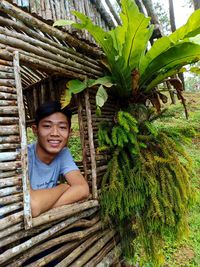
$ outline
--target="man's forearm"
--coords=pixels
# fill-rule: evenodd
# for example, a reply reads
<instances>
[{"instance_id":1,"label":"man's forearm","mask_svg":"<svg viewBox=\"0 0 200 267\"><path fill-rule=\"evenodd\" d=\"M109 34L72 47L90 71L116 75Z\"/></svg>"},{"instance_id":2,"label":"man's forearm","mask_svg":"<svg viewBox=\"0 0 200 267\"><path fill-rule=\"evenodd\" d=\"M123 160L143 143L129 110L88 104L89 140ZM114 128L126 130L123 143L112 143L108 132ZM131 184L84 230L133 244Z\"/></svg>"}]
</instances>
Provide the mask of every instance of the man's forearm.
<instances>
[{"instance_id":1,"label":"man's forearm","mask_svg":"<svg viewBox=\"0 0 200 267\"><path fill-rule=\"evenodd\" d=\"M53 208L76 202L80 200L86 199L89 195L89 189L87 183L85 186L81 185L79 185L69 186L69 187L61 196L55 203L52 207Z\"/></svg>"},{"instance_id":2,"label":"man's forearm","mask_svg":"<svg viewBox=\"0 0 200 267\"><path fill-rule=\"evenodd\" d=\"M66 184L61 184L57 186L52 188L47 189L33 190L31 188L30 192L31 200L31 204L32 216L35 217L48 210L51 209L58 200L62 195L68 188L69 186Z\"/></svg>"}]
</instances>

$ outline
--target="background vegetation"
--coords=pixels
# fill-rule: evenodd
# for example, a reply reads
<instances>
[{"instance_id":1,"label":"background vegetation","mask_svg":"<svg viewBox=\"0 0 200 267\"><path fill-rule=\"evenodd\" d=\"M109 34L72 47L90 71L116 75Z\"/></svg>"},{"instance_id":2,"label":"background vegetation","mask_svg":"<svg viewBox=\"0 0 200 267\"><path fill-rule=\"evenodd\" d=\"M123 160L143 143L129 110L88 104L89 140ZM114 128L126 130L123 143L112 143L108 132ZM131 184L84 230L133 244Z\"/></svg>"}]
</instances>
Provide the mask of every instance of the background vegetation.
<instances>
[{"instance_id":1,"label":"background vegetation","mask_svg":"<svg viewBox=\"0 0 200 267\"><path fill-rule=\"evenodd\" d=\"M200 222L199 218L200 210L200 166L200 102L200 92L192 93L194 92L186 92L185 96L187 100L187 105L189 112L189 118L190 119L186 120L182 105L178 104L169 106L168 117L163 118L156 122L158 127L167 127L181 129L185 128L187 136L190 131L192 133L194 128L196 130L196 134L191 140L185 147L187 151L190 155L193 160L193 176L191 177L194 195L194 202L190 210L189 216L189 220L190 230L187 237L179 243L173 241L169 236L167 239L165 249L165 267L196 267L200 266ZM144 258L138 254L135 260L139 266L144 267L154 267L148 262L144 262Z\"/></svg>"}]
</instances>

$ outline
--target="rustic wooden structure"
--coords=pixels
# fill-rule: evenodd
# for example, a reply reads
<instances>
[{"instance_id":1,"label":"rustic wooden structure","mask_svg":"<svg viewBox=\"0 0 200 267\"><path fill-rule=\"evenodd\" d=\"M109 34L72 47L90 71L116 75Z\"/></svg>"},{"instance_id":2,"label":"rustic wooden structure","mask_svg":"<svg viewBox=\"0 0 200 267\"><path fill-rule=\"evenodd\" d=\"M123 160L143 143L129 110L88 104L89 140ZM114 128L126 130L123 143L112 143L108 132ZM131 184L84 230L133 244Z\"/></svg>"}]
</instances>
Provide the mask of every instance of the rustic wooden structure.
<instances>
[{"instance_id":1,"label":"rustic wooden structure","mask_svg":"<svg viewBox=\"0 0 200 267\"><path fill-rule=\"evenodd\" d=\"M83 174L88 181L91 189L91 198L87 201L64 206L49 211L35 218L31 217L30 207L29 182L27 171L27 151L26 128L34 122L34 113L39 104L51 99L59 99L67 81L73 78L85 79L86 77L95 78L102 76L103 70L98 60L102 53L97 47L89 45L68 32L63 32L54 28L36 17L5 0L1 0L0 5L0 253L0 266L108 266L117 262L121 254L118 235L114 229L109 229L101 222L99 214L98 191L101 179L106 169L109 156L97 152L97 130L98 124L102 119L111 120L116 110L117 104L112 96L106 104L102 111L101 117L97 117L95 111L95 91L87 90L72 99L71 108L74 114L78 114L83 160L78 163ZM56 1L47 0L40 3L55 3ZM21 1L21 3L27 2L31 5L34 1ZM91 1L79 1L86 4ZM74 3L77 1L69 1L68 3ZM66 1L58 1L62 4Z\"/></svg>"}]
</instances>

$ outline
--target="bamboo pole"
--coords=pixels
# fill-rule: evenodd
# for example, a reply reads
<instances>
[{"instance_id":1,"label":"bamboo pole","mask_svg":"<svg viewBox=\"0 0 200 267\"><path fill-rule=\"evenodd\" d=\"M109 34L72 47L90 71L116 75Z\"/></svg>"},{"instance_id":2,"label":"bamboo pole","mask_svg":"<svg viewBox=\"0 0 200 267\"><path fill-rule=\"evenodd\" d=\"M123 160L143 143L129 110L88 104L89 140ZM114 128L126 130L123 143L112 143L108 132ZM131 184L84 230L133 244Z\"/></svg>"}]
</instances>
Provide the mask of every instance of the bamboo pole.
<instances>
[{"instance_id":1,"label":"bamboo pole","mask_svg":"<svg viewBox=\"0 0 200 267\"><path fill-rule=\"evenodd\" d=\"M80 136L82 151L83 164L84 172L84 176L87 181L87 159L85 145L85 140L84 131L83 120L82 116L83 108L80 97L82 96L78 95L77 95L75 99L76 99L78 108L78 120L79 124Z\"/></svg>"},{"instance_id":2,"label":"bamboo pole","mask_svg":"<svg viewBox=\"0 0 200 267\"><path fill-rule=\"evenodd\" d=\"M0 115L5 114L11 114L16 115L18 114L18 110L17 107L13 106L9 107L8 105L8 107L4 107L0 106ZM15 126L15 131L13 132L7 133L9 134L13 134L17 133L18 126ZM0 135L4 135L4 131L2 128L2 133L0 133ZM8 126L6 127L10 127L12 126ZM2 127L4 128L7 126ZM14 127L13 125L12 127Z\"/></svg>"},{"instance_id":3,"label":"bamboo pole","mask_svg":"<svg viewBox=\"0 0 200 267\"><path fill-rule=\"evenodd\" d=\"M80 212L94 207L98 207L99 205L98 201L92 200L81 203L79 202L77 203L66 205L56 208L50 210L33 219L33 227L44 224L48 222L63 218L65 217L66 218Z\"/></svg>"},{"instance_id":4,"label":"bamboo pole","mask_svg":"<svg viewBox=\"0 0 200 267\"><path fill-rule=\"evenodd\" d=\"M99 172L107 170L107 165L103 166L101 166L96 168L96 173L100 173ZM90 174L92 174L92 170L88 170L87 172L88 176Z\"/></svg>"},{"instance_id":5,"label":"bamboo pole","mask_svg":"<svg viewBox=\"0 0 200 267\"><path fill-rule=\"evenodd\" d=\"M9 187L1 189L0 190L0 197L3 197L9 195L18 193L23 191L22 190L21 186L11 186L13 187Z\"/></svg>"},{"instance_id":6,"label":"bamboo pole","mask_svg":"<svg viewBox=\"0 0 200 267\"><path fill-rule=\"evenodd\" d=\"M17 185L21 185L21 176L17 175L19 176L11 177L13 178L8 178L0 179L0 188L4 187Z\"/></svg>"},{"instance_id":7,"label":"bamboo pole","mask_svg":"<svg viewBox=\"0 0 200 267\"><path fill-rule=\"evenodd\" d=\"M21 257L16 260L15 261L13 266L12 264L8 267L11 267L22 266L22 265L25 261L47 249L52 248L52 247L63 243L75 241L81 241L90 235L94 233L102 228L102 224L103 223L99 222L97 223L88 229L80 231L78 231L66 234L47 241L27 251L27 253L24 253ZM36 265L40 263L38 262L34 262L35 266L38 266ZM49 257L49 256L50 255L46 256ZM45 263L47 263L46 260Z\"/></svg>"},{"instance_id":8,"label":"bamboo pole","mask_svg":"<svg viewBox=\"0 0 200 267\"><path fill-rule=\"evenodd\" d=\"M5 117L0 117L0 124L14 124L18 123L19 119L18 117L7 117L3 116Z\"/></svg>"},{"instance_id":9,"label":"bamboo pole","mask_svg":"<svg viewBox=\"0 0 200 267\"><path fill-rule=\"evenodd\" d=\"M61 222L47 230L43 232L20 244L13 248L10 248L0 255L0 264L6 263L7 261L16 256L22 253L28 249L49 238L55 234L57 232L68 226L81 218L87 217L91 215L96 212L97 209L96 208L92 208L92 209L87 210L76 216L69 218L66 220ZM0 226L1 228L1 224Z\"/></svg>"},{"instance_id":10,"label":"bamboo pole","mask_svg":"<svg viewBox=\"0 0 200 267\"><path fill-rule=\"evenodd\" d=\"M12 177L12 176L16 175L16 171L7 171L3 172L0 172L0 179L8 177Z\"/></svg>"},{"instance_id":11,"label":"bamboo pole","mask_svg":"<svg viewBox=\"0 0 200 267\"><path fill-rule=\"evenodd\" d=\"M8 144L0 144L0 150L9 150L18 148L21 146L18 144L12 144L6 143Z\"/></svg>"},{"instance_id":12,"label":"bamboo pole","mask_svg":"<svg viewBox=\"0 0 200 267\"><path fill-rule=\"evenodd\" d=\"M20 140L19 136L15 135L11 135L7 136L0 136L0 143L19 143L20 141Z\"/></svg>"},{"instance_id":13,"label":"bamboo pole","mask_svg":"<svg viewBox=\"0 0 200 267\"><path fill-rule=\"evenodd\" d=\"M100 221L100 218L98 212L97 215L96 215L91 219L92 218L85 219L81 219L78 221L72 224L65 229L62 230L58 232L53 236L55 237L59 236L63 233L66 233L66 230L75 229L75 228L79 229L78 228L82 229L85 228L89 228L93 226L95 224Z\"/></svg>"},{"instance_id":14,"label":"bamboo pole","mask_svg":"<svg viewBox=\"0 0 200 267\"><path fill-rule=\"evenodd\" d=\"M119 244L105 256L100 263L97 264L96 267L101 267L110 266L116 262L117 261L118 261L122 253L120 244Z\"/></svg>"},{"instance_id":15,"label":"bamboo pole","mask_svg":"<svg viewBox=\"0 0 200 267\"><path fill-rule=\"evenodd\" d=\"M14 170L21 167L21 161L12 161L10 162L0 162L0 171L3 171Z\"/></svg>"},{"instance_id":16,"label":"bamboo pole","mask_svg":"<svg viewBox=\"0 0 200 267\"><path fill-rule=\"evenodd\" d=\"M8 66L12 67L12 61L8 61L6 60L0 59L0 65ZM4 22L5 18L0 16L0 20L3 20Z\"/></svg>"},{"instance_id":17,"label":"bamboo pole","mask_svg":"<svg viewBox=\"0 0 200 267\"><path fill-rule=\"evenodd\" d=\"M0 72L13 73L14 72L13 67L5 66L6 65L1 65L1 60L0 63Z\"/></svg>"},{"instance_id":18,"label":"bamboo pole","mask_svg":"<svg viewBox=\"0 0 200 267\"><path fill-rule=\"evenodd\" d=\"M74 241L62 246L62 247L53 252L42 258L36 261L31 264L26 265L27 267L44 266L45 266L53 260L54 260L59 257L63 255L63 254L66 255L66 253L76 248L81 243L80 241L78 242ZM16 266L15 264L14 266Z\"/></svg>"},{"instance_id":19,"label":"bamboo pole","mask_svg":"<svg viewBox=\"0 0 200 267\"><path fill-rule=\"evenodd\" d=\"M20 194L17 194L10 196L1 197L0 200L0 205L5 205L13 203L22 201L23 200L23 196L21 192Z\"/></svg>"},{"instance_id":20,"label":"bamboo pole","mask_svg":"<svg viewBox=\"0 0 200 267\"><path fill-rule=\"evenodd\" d=\"M2 216L17 210L21 209L23 207L23 203L21 202L17 203L11 204L5 206L1 208L0 209L0 216Z\"/></svg>"},{"instance_id":21,"label":"bamboo pole","mask_svg":"<svg viewBox=\"0 0 200 267\"><path fill-rule=\"evenodd\" d=\"M13 79L14 78L14 74L13 73L5 72L4 72L0 70L0 79Z\"/></svg>"},{"instance_id":22,"label":"bamboo pole","mask_svg":"<svg viewBox=\"0 0 200 267\"><path fill-rule=\"evenodd\" d=\"M107 234L105 235L100 239L90 248L85 252L87 253L82 254L77 260L70 265L70 267L80 267L84 265L86 263L98 253L106 244L110 239L114 238L114 236L116 232L112 230L108 230Z\"/></svg>"},{"instance_id":23,"label":"bamboo pole","mask_svg":"<svg viewBox=\"0 0 200 267\"><path fill-rule=\"evenodd\" d=\"M96 255L92 257L90 261L85 264L84 267L96 267L97 264L112 250L116 245L116 241L117 240L113 239L107 243Z\"/></svg>"},{"instance_id":24,"label":"bamboo pole","mask_svg":"<svg viewBox=\"0 0 200 267\"><path fill-rule=\"evenodd\" d=\"M93 134L92 121L90 103L89 98L89 94L87 88L84 92L86 109L87 117L87 125L89 141L90 155L91 159L91 163L92 181L92 194L94 199L96 199L98 198L97 189L97 183L96 168L95 153L95 149L93 139Z\"/></svg>"},{"instance_id":25,"label":"bamboo pole","mask_svg":"<svg viewBox=\"0 0 200 267\"><path fill-rule=\"evenodd\" d=\"M1 152L0 155L0 162L5 161L15 160L19 158L20 153L18 152ZM0 143L0 147L1 149L1 145ZM1 185L1 180L0 183Z\"/></svg>"},{"instance_id":26,"label":"bamboo pole","mask_svg":"<svg viewBox=\"0 0 200 267\"><path fill-rule=\"evenodd\" d=\"M0 92L4 92L9 93L16 94L16 91L14 87L12 87L0 86Z\"/></svg>"},{"instance_id":27,"label":"bamboo pole","mask_svg":"<svg viewBox=\"0 0 200 267\"><path fill-rule=\"evenodd\" d=\"M4 100L10 99L8 100L12 99L11 100L13 99L16 100L17 98L16 94L6 93L0 92L0 99L6 99Z\"/></svg>"},{"instance_id":28,"label":"bamboo pole","mask_svg":"<svg viewBox=\"0 0 200 267\"><path fill-rule=\"evenodd\" d=\"M15 232L19 232L17 231L24 229L24 225L21 221L21 223L19 223L11 227L10 227L3 231L0 231L0 239L1 239L15 233Z\"/></svg>"},{"instance_id":29,"label":"bamboo pole","mask_svg":"<svg viewBox=\"0 0 200 267\"><path fill-rule=\"evenodd\" d=\"M19 58L19 53L15 51L13 58L13 62L15 77L17 94L17 98L19 114L19 129L21 141L21 156L22 178L23 188L24 210L24 220L25 228L26 230L31 228L32 226L32 219L30 201L30 183L28 177L28 173L27 152L27 143L25 121L25 111L23 101L22 89L20 73Z\"/></svg>"},{"instance_id":30,"label":"bamboo pole","mask_svg":"<svg viewBox=\"0 0 200 267\"><path fill-rule=\"evenodd\" d=\"M18 212L14 214L8 216L2 219L1 218L0 230L6 229L7 228L22 221L23 219L23 212L21 211L19 212ZM0 244L1 246L1 241Z\"/></svg>"},{"instance_id":31,"label":"bamboo pole","mask_svg":"<svg viewBox=\"0 0 200 267\"><path fill-rule=\"evenodd\" d=\"M15 83L14 79L0 79L0 85L3 86L15 86Z\"/></svg>"},{"instance_id":32,"label":"bamboo pole","mask_svg":"<svg viewBox=\"0 0 200 267\"><path fill-rule=\"evenodd\" d=\"M16 100L2 100L1 98L0 105L1 106L16 106L17 104Z\"/></svg>"},{"instance_id":33,"label":"bamboo pole","mask_svg":"<svg viewBox=\"0 0 200 267\"><path fill-rule=\"evenodd\" d=\"M69 45L82 52L85 52L91 55L97 56L101 56L102 54L99 50L94 47L91 47L87 44L75 38L69 34L61 31L48 25L36 18L20 9L20 8L14 6L7 1L5 0L1 0L0 5L0 10L6 13L23 22L31 27L35 27L43 32L55 37L61 40L66 41Z\"/></svg>"}]
</instances>

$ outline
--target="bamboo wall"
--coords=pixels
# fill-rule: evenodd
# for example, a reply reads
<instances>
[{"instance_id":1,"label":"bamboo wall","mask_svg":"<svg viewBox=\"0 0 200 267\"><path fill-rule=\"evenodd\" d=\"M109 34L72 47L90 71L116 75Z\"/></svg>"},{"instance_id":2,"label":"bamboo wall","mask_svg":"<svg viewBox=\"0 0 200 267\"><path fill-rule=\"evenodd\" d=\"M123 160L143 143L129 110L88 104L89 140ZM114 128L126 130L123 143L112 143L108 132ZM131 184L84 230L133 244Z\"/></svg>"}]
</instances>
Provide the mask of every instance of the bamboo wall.
<instances>
[{"instance_id":1,"label":"bamboo wall","mask_svg":"<svg viewBox=\"0 0 200 267\"><path fill-rule=\"evenodd\" d=\"M110 1L111 0L106 0L104 6L102 1L96 0L40 0L12 0L12 2L20 7L24 7L27 10L32 14L37 16L43 19L52 25L53 22L60 19L64 19L76 21L76 18L71 13L72 10L76 10L90 17L95 24L100 26L107 30L113 27L116 23L121 24L118 16ZM75 34L80 38L93 42L92 38L86 31L78 32L74 31L69 27L65 27L69 32Z\"/></svg>"},{"instance_id":2,"label":"bamboo wall","mask_svg":"<svg viewBox=\"0 0 200 267\"><path fill-rule=\"evenodd\" d=\"M101 117L96 117L95 110L95 92L88 90L74 98L71 105L74 114L78 112L83 157L83 161L79 164L84 177L88 179L91 191L91 198L84 202L71 204L48 211L35 218L31 218L30 210L29 185L27 174L27 159L25 127L32 123L37 106L50 99L59 99L67 81L73 78L78 78L82 80L87 77L95 78L102 76L103 71L98 59L102 52L81 42L74 37L55 29L27 13L15 7L5 0L1 0L0 5L0 67L0 197L0 266L100 266L109 266L119 261L121 253L118 235L115 230L108 229L101 221L99 215L98 191L100 187L101 178L106 169L109 155L97 153L97 132L98 122L103 119L112 120L117 104L111 97L102 111Z\"/></svg>"}]
</instances>

